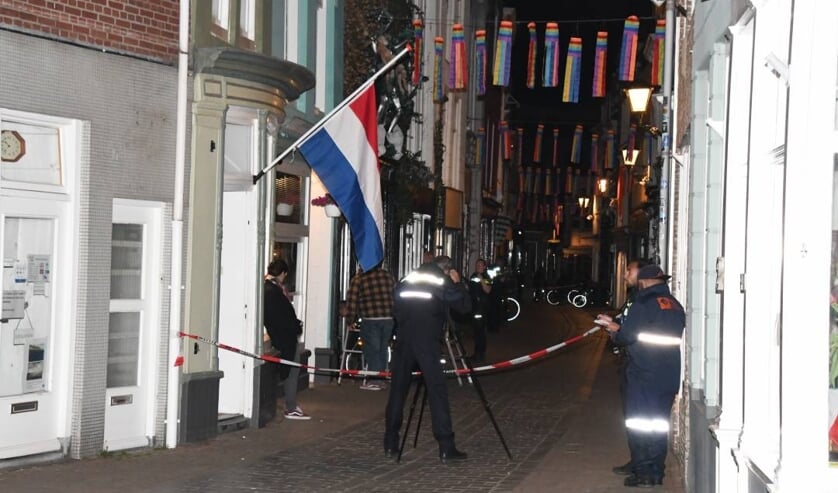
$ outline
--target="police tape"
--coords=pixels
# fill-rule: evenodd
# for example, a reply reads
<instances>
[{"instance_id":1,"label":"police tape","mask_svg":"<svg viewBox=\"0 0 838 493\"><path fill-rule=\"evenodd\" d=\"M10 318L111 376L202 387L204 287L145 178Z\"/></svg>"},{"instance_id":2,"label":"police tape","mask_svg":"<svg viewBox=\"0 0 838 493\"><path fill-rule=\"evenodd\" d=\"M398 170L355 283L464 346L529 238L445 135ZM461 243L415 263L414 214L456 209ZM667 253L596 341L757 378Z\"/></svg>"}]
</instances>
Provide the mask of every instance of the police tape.
<instances>
[{"instance_id":1,"label":"police tape","mask_svg":"<svg viewBox=\"0 0 838 493\"><path fill-rule=\"evenodd\" d=\"M179 332L179 336L203 342L217 347L221 349L259 360L295 367L316 373L333 373L354 376L368 376L389 377L391 372L383 371L321 368L292 361L268 355L259 355L212 340L199 335ZM446 370L445 373L449 374L464 375L473 372L483 372L494 370L507 369L528 362L543 358L556 351L585 338L600 330L602 328L597 326L555 345L515 358L504 361L477 367ZM175 366L180 366L184 360L180 355L175 362ZM414 372L416 376L422 372Z\"/></svg>"}]
</instances>

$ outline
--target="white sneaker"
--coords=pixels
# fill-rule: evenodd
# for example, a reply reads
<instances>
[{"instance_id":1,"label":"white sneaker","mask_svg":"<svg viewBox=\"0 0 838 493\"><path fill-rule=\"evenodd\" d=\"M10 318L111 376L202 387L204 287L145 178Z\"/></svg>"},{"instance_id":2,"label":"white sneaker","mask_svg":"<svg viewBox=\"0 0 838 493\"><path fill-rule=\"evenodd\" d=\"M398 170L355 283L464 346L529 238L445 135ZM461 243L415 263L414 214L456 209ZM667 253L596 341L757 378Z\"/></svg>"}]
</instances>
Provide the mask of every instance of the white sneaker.
<instances>
[{"instance_id":1,"label":"white sneaker","mask_svg":"<svg viewBox=\"0 0 838 493\"><path fill-rule=\"evenodd\" d=\"M287 410L283 413L286 419L301 420L310 420L311 418L310 416L304 413L302 409L298 406L293 410Z\"/></svg>"}]
</instances>

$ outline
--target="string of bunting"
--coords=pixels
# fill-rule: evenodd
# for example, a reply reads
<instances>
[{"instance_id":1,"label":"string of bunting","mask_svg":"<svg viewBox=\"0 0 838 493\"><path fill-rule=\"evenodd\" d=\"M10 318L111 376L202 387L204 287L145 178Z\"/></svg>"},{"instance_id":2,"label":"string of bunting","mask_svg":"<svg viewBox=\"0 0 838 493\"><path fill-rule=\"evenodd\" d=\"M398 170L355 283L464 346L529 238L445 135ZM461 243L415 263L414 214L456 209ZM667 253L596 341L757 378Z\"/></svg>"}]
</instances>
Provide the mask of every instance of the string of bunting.
<instances>
[{"instance_id":1,"label":"string of bunting","mask_svg":"<svg viewBox=\"0 0 838 493\"><path fill-rule=\"evenodd\" d=\"M466 53L464 33L462 24L454 24L452 31L451 56L449 86L452 90L461 91L465 89L467 77L466 60Z\"/></svg>"},{"instance_id":2,"label":"string of bunting","mask_svg":"<svg viewBox=\"0 0 838 493\"><path fill-rule=\"evenodd\" d=\"M528 56L527 65L527 79L526 86L531 89L535 88L536 82L535 70L537 51L537 34L535 21L528 24L529 38Z\"/></svg>"},{"instance_id":3,"label":"string of bunting","mask_svg":"<svg viewBox=\"0 0 838 493\"><path fill-rule=\"evenodd\" d=\"M475 34L476 63L477 83L477 95L486 95L486 78L487 62L486 39L486 30L477 30Z\"/></svg>"},{"instance_id":4,"label":"string of bunting","mask_svg":"<svg viewBox=\"0 0 838 493\"><path fill-rule=\"evenodd\" d=\"M424 28L423 21L420 19L413 20L414 35L413 66L412 81L414 86L418 86L421 80L422 50L422 44L424 36Z\"/></svg>"},{"instance_id":5,"label":"string of bunting","mask_svg":"<svg viewBox=\"0 0 838 493\"><path fill-rule=\"evenodd\" d=\"M439 103L443 102L444 98L443 64L444 38L437 36L434 41L435 52L434 65L434 102Z\"/></svg>"}]
</instances>

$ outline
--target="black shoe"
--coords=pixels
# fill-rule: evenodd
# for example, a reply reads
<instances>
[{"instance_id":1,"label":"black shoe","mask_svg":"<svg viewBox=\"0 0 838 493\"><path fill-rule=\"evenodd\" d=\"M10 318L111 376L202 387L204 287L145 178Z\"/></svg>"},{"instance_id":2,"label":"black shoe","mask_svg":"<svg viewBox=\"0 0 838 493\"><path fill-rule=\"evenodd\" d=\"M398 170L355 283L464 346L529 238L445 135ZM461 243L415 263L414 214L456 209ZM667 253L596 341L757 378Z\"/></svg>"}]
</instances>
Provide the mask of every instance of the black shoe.
<instances>
[{"instance_id":1,"label":"black shoe","mask_svg":"<svg viewBox=\"0 0 838 493\"><path fill-rule=\"evenodd\" d=\"M464 460L467 459L467 453L462 452L452 447L449 451L440 451L439 455L440 461L444 464L450 461Z\"/></svg>"},{"instance_id":2,"label":"black shoe","mask_svg":"<svg viewBox=\"0 0 838 493\"><path fill-rule=\"evenodd\" d=\"M627 462L627 463L620 466L616 466L612 468L612 472L618 475L633 475L633 469L631 461Z\"/></svg>"},{"instance_id":3,"label":"black shoe","mask_svg":"<svg viewBox=\"0 0 838 493\"><path fill-rule=\"evenodd\" d=\"M662 484L662 479L660 480L646 476L639 477L633 474L624 479L624 486L629 487L652 488L657 484Z\"/></svg>"},{"instance_id":4,"label":"black shoe","mask_svg":"<svg viewBox=\"0 0 838 493\"><path fill-rule=\"evenodd\" d=\"M389 448L384 450L384 454L385 458L389 459L396 458L398 457L399 453L398 449L389 449Z\"/></svg>"}]
</instances>

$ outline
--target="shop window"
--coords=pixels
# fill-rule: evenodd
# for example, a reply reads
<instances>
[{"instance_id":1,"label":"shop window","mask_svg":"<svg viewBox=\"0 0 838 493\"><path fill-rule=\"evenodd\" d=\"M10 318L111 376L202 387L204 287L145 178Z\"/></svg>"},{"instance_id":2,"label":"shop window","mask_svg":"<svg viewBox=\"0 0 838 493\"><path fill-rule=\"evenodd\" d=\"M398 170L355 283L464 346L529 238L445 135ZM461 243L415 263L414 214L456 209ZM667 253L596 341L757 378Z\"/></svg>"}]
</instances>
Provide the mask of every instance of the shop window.
<instances>
[{"instance_id":1,"label":"shop window","mask_svg":"<svg viewBox=\"0 0 838 493\"><path fill-rule=\"evenodd\" d=\"M303 177L294 175L277 172L275 180L275 222L289 224L300 224L303 222L305 206L307 205L304 201L304 184Z\"/></svg>"},{"instance_id":2,"label":"shop window","mask_svg":"<svg viewBox=\"0 0 838 493\"><path fill-rule=\"evenodd\" d=\"M52 312L53 283L52 270L55 225L53 219L17 217L6 216L3 222L2 257L3 261L2 312L0 327L4 336L0 341L0 350L5 364L0 369L0 397L46 390L48 380L46 364L49 360L48 352L53 321Z\"/></svg>"}]
</instances>

